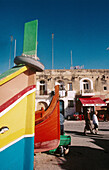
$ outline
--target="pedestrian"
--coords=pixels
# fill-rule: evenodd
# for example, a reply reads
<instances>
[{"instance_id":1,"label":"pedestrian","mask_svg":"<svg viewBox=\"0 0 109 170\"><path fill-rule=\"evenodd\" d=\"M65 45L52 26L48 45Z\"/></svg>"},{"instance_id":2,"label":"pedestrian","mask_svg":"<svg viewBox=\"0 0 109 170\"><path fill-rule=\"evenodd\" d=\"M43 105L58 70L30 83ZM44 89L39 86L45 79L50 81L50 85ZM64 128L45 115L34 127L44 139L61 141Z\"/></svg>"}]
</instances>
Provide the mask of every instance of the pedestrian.
<instances>
[{"instance_id":1,"label":"pedestrian","mask_svg":"<svg viewBox=\"0 0 109 170\"><path fill-rule=\"evenodd\" d=\"M93 130L95 130L95 134L99 133L98 132L98 118L97 117L98 111L95 111L93 115L93 123L94 127Z\"/></svg>"},{"instance_id":2,"label":"pedestrian","mask_svg":"<svg viewBox=\"0 0 109 170\"><path fill-rule=\"evenodd\" d=\"M85 122L84 135L86 135L86 131L89 130L90 130L91 134L93 134L93 132L91 122L90 115L91 109L89 108L88 107L87 111L84 116Z\"/></svg>"},{"instance_id":3,"label":"pedestrian","mask_svg":"<svg viewBox=\"0 0 109 170\"><path fill-rule=\"evenodd\" d=\"M60 113L60 134L63 135L64 135L64 117L62 113Z\"/></svg>"}]
</instances>

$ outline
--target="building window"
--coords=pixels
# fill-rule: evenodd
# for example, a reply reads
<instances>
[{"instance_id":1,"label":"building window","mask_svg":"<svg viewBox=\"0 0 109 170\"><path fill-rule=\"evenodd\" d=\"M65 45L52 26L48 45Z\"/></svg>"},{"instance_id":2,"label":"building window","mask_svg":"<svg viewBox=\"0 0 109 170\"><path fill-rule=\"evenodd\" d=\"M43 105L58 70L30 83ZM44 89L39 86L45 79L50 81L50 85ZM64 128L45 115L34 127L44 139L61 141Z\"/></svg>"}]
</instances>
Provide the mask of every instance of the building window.
<instances>
[{"instance_id":1,"label":"building window","mask_svg":"<svg viewBox=\"0 0 109 170\"><path fill-rule=\"evenodd\" d=\"M86 77L87 78L82 78L80 81L80 92L82 95L86 95L87 93L93 93L93 81L90 79ZM89 94L91 95L93 94Z\"/></svg>"},{"instance_id":2,"label":"building window","mask_svg":"<svg viewBox=\"0 0 109 170\"><path fill-rule=\"evenodd\" d=\"M71 91L72 91L73 87L72 89L72 83L69 83L68 86L68 90Z\"/></svg>"},{"instance_id":3,"label":"building window","mask_svg":"<svg viewBox=\"0 0 109 170\"><path fill-rule=\"evenodd\" d=\"M74 105L73 100L68 100L68 107L74 107Z\"/></svg>"},{"instance_id":4,"label":"building window","mask_svg":"<svg viewBox=\"0 0 109 170\"><path fill-rule=\"evenodd\" d=\"M86 80L84 80L83 84L84 90L90 89L89 88L89 82Z\"/></svg>"},{"instance_id":5,"label":"building window","mask_svg":"<svg viewBox=\"0 0 109 170\"><path fill-rule=\"evenodd\" d=\"M104 90L107 90L107 88L108 87L104 86Z\"/></svg>"},{"instance_id":6,"label":"building window","mask_svg":"<svg viewBox=\"0 0 109 170\"><path fill-rule=\"evenodd\" d=\"M85 80L83 81L83 85L82 92L85 93L92 93L93 90L91 88L91 81L89 80Z\"/></svg>"},{"instance_id":7,"label":"building window","mask_svg":"<svg viewBox=\"0 0 109 170\"><path fill-rule=\"evenodd\" d=\"M45 84L45 82L46 81L42 80L41 79L40 84Z\"/></svg>"},{"instance_id":8,"label":"building window","mask_svg":"<svg viewBox=\"0 0 109 170\"><path fill-rule=\"evenodd\" d=\"M44 80L41 80L40 83L40 95L47 95L46 84Z\"/></svg>"}]
</instances>

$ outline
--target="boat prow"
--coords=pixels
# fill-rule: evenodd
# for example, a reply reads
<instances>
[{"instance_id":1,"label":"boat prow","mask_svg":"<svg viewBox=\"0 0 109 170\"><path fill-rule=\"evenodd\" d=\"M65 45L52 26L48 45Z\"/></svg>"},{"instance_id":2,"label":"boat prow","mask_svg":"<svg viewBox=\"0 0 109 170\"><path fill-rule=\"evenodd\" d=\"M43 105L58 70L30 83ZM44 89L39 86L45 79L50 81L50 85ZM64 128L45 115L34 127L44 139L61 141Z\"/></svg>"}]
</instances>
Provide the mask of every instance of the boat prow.
<instances>
[{"instance_id":1,"label":"boat prow","mask_svg":"<svg viewBox=\"0 0 109 170\"><path fill-rule=\"evenodd\" d=\"M36 71L42 71L44 70L44 66L40 62L35 60L32 56L36 54L37 48L36 50L36 46L37 40L36 42L37 30L36 32L37 24L37 20L28 23L26 23L24 35L24 48L23 52L26 56L20 56L15 58L15 63L18 64L22 64L14 67L4 73L0 75L0 96L1 94L0 101L0 169L7 170L14 170L12 169L21 170L27 170L25 169L31 170L33 169L34 155L34 133L35 111L35 107L36 85ZM32 34L33 39L31 39L31 32ZM28 56L28 54L31 55L31 57ZM32 53L31 49L33 49Z\"/></svg>"},{"instance_id":2,"label":"boat prow","mask_svg":"<svg viewBox=\"0 0 109 170\"><path fill-rule=\"evenodd\" d=\"M55 95L53 97L50 105L46 111L42 109L41 111L36 111L35 114L35 145L35 152L42 152L57 148L60 142L60 117L59 100L59 88L58 84L55 88Z\"/></svg>"}]
</instances>

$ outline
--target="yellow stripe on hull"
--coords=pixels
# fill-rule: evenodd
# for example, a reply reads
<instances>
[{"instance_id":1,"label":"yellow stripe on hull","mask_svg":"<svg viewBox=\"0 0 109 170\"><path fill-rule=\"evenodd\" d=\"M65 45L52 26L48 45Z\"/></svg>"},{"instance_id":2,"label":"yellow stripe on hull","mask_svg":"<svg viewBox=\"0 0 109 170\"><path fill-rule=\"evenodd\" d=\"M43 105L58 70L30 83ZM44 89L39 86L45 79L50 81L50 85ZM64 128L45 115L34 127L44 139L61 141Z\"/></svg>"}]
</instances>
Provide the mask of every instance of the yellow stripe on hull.
<instances>
[{"instance_id":1,"label":"yellow stripe on hull","mask_svg":"<svg viewBox=\"0 0 109 170\"><path fill-rule=\"evenodd\" d=\"M22 73L27 70L29 69L27 68L29 67L25 66L23 67L17 71L11 74L0 80L0 85L1 85L14 78Z\"/></svg>"},{"instance_id":2,"label":"yellow stripe on hull","mask_svg":"<svg viewBox=\"0 0 109 170\"><path fill-rule=\"evenodd\" d=\"M35 109L35 92L33 92L25 97L17 104L11 109L0 118L0 125L1 127L6 126L10 129L9 130L3 134L0 135L0 148L2 148L21 137L25 135L30 135L34 134L34 129Z\"/></svg>"}]
</instances>

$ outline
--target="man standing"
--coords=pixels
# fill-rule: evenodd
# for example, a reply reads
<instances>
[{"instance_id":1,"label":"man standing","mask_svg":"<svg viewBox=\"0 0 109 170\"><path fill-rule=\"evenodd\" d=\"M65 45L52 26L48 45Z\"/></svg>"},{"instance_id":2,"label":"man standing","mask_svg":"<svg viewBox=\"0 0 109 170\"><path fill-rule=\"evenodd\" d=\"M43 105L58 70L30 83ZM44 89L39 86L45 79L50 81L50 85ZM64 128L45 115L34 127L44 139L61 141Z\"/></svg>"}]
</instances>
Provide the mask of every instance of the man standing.
<instances>
[{"instance_id":1,"label":"man standing","mask_svg":"<svg viewBox=\"0 0 109 170\"><path fill-rule=\"evenodd\" d=\"M60 113L60 135L64 135L64 117L62 113Z\"/></svg>"},{"instance_id":2,"label":"man standing","mask_svg":"<svg viewBox=\"0 0 109 170\"><path fill-rule=\"evenodd\" d=\"M84 135L86 135L86 131L89 130L90 130L90 131L93 135L92 127L90 119L90 114L91 110L92 109L88 108L86 113L85 114L84 119L85 117L85 122Z\"/></svg>"}]
</instances>

